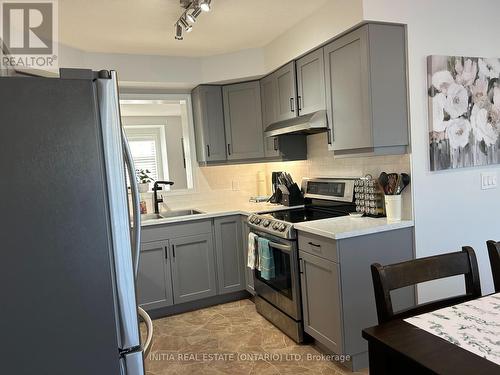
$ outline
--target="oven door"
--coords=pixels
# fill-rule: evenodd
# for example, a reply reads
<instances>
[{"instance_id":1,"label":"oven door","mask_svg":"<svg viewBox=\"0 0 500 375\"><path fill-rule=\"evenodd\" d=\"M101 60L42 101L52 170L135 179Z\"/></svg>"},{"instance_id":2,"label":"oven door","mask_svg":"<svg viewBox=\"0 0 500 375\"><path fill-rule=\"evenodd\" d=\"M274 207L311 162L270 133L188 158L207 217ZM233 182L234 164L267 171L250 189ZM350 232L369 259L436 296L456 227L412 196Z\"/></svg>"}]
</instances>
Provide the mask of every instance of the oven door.
<instances>
[{"instance_id":1,"label":"oven door","mask_svg":"<svg viewBox=\"0 0 500 375\"><path fill-rule=\"evenodd\" d=\"M254 280L255 290L258 295L292 318L297 321L302 319L299 278L298 271L298 256L297 243L294 241L283 240L278 238L260 233L255 233L258 235L269 240L270 249L273 255L275 267L275 273L274 277L268 280L261 277L261 273L256 268L254 272Z\"/></svg>"}]
</instances>

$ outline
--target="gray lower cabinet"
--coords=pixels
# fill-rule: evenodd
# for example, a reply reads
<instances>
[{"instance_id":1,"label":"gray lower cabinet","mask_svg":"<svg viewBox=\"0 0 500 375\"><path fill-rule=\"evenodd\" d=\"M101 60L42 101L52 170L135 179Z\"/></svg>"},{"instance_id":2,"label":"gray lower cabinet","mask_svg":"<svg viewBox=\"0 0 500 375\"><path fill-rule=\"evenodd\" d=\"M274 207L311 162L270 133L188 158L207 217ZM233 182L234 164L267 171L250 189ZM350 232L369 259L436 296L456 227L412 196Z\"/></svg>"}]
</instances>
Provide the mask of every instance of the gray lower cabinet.
<instances>
[{"instance_id":1,"label":"gray lower cabinet","mask_svg":"<svg viewBox=\"0 0 500 375\"><path fill-rule=\"evenodd\" d=\"M224 118L221 86L209 85L202 85L195 88L192 92L192 99L197 159L201 163L221 162L227 160L226 151L226 146L224 122Z\"/></svg>"},{"instance_id":2,"label":"gray lower cabinet","mask_svg":"<svg viewBox=\"0 0 500 375\"><path fill-rule=\"evenodd\" d=\"M248 241L250 229L248 225L246 224L247 216L242 217L243 226L242 224L243 240L244 255L245 275L245 287L247 291L253 295L255 295L255 291L253 274L253 270L247 267L248 245Z\"/></svg>"},{"instance_id":3,"label":"gray lower cabinet","mask_svg":"<svg viewBox=\"0 0 500 375\"><path fill-rule=\"evenodd\" d=\"M141 246L141 254L137 285L137 294L138 304L145 309L154 309L173 305L172 285L170 263L168 258L169 246L168 241L154 241L156 242L144 243Z\"/></svg>"},{"instance_id":4,"label":"gray lower cabinet","mask_svg":"<svg viewBox=\"0 0 500 375\"><path fill-rule=\"evenodd\" d=\"M209 232L205 234L193 235L185 237L173 238L169 240L171 257L172 279L173 294L175 303L182 303L213 296L217 294L216 283L215 258L212 236Z\"/></svg>"},{"instance_id":5,"label":"gray lower cabinet","mask_svg":"<svg viewBox=\"0 0 500 375\"><path fill-rule=\"evenodd\" d=\"M324 60L326 84L326 99L329 124L329 149L336 151L336 155L347 154L391 154L404 153L408 144L408 125L405 32L404 27L399 25L367 24L335 40L324 47Z\"/></svg>"},{"instance_id":6,"label":"gray lower cabinet","mask_svg":"<svg viewBox=\"0 0 500 375\"><path fill-rule=\"evenodd\" d=\"M214 218L215 247L216 251L217 265L218 294L222 294L245 290L245 273L241 221L240 215L238 215L219 218Z\"/></svg>"},{"instance_id":7,"label":"gray lower cabinet","mask_svg":"<svg viewBox=\"0 0 500 375\"><path fill-rule=\"evenodd\" d=\"M317 111L326 109L325 92L325 77L324 60L323 47L310 53L296 61L297 81L297 97L298 115L304 115Z\"/></svg>"},{"instance_id":8,"label":"gray lower cabinet","mask_svg":"<svg viewBox=\"0 0 500 375\"><path fill-rule=\"evenodd\" d=\"M261 106L260 85L259 81L253 81L242 83L223 86L224 119L227 151L227 160L240 160L262 158L264 157L263 131Z\"/></svg>"},{"instance_id":9,"label":"gray lower cabinet","mask_svg":"<svg viewBox=\"0 0 500 375\"><path fill-rule=\"evenodd\" d=\"M343 353L342 346L342 322L340 290L340 268L338 264L307 253L299 250L301 273L301 282L303 305L304 331L336 353Z\"/></svg>"},{"instance_id":10,"label":"gray lower cabinet","mask_svg":"<svg viewBox=\"0 0 500 375\"><path fill-rule=\"evenodd\" d=\"M376 306L371 277L370 265L374 263L389 264L408 260L414 258L413 245L413 227L394 230L343 239L335 240L299 231L298 237L304 323L305 331L328 350L339 355L349 355L352 361L347 365L357 370L368 366L367 342L360 336L363 329L377 324ZM413 287L407 287L391 293L395 311L414 306L415 302L415 292Z\"/></svg>"}]
</instances>

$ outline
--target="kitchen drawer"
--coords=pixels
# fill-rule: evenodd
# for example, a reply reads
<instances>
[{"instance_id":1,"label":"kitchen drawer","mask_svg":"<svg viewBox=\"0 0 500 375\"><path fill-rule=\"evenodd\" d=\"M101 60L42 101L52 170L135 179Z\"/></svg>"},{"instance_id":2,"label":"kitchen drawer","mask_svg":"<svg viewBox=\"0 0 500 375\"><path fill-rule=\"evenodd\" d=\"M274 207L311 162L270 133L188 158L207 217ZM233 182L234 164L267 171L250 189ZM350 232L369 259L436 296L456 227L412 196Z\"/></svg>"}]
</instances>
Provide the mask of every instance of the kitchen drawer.
<instances>
[{"instance_id":1,"label":"kitchen drawer","mask_svg":"<svg viewBox=\"0 0 500 375\"><path fill-rule=\"evenodd\" d=\"M175 223L164 224L160 224L152 226L141 227L141 242L144 243L164 240L172 238L184 237L197 234L201 234L212 233L212 219L206 219L202 220L199 220Z\"/></svg>"},{"instance_id":2,"label":"kitchen drawer","mask_svg":"<svg viewBox=\"0 0 500 375\"><path fill-rule=\"evenodd\" d=\"M298 233L298 242L299 250L306 252L331 261L338 262L338 257L336 241L331 239L308 233L300 231Z\"/></svg>"}]
</instances>

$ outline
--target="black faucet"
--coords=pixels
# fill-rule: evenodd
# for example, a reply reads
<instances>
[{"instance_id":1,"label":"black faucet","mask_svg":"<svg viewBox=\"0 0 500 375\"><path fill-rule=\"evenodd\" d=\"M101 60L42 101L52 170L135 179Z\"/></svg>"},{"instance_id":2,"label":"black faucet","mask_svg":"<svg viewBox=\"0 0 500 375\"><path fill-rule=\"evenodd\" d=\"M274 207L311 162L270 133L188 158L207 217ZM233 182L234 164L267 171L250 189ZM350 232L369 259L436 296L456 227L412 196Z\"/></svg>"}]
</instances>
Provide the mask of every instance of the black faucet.
<instances>
[{"instance_id":1,"label":"black faucet","mask_svg":"<svg viewBox=\"0 0 500 375\"><path fill-rule=\"evenodd\" d=\"M154 210L155 214L159 214L159 203L163 203L163 198L158 198L157 191L163 189L158 185L172 185L175 183L171 181L155 181L154 184L153 190L154 194L153 196Z\"/></svg>"}]
</instances>

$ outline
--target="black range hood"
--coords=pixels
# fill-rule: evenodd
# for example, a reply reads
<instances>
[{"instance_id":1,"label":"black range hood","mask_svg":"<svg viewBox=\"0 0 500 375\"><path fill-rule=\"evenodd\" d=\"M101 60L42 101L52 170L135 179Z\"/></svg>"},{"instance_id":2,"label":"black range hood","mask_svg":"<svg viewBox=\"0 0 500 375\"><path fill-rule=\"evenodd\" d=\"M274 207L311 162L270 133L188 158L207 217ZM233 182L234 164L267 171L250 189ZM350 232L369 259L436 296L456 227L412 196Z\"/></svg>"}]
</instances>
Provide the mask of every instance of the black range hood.
<instances>
[{"instance_id":1,"label":"black range hood","mask_svg":"<svg viewBox=\"0 0 500 375\"><path fill-rule=\"evenodd\" d=\"M322 110L300 116L295 118L277 122L270 124L265 130L265 137L271 137L288 134L313 134L327 131L327 119L326 110Z\"/></svg>"}]
</instances>

